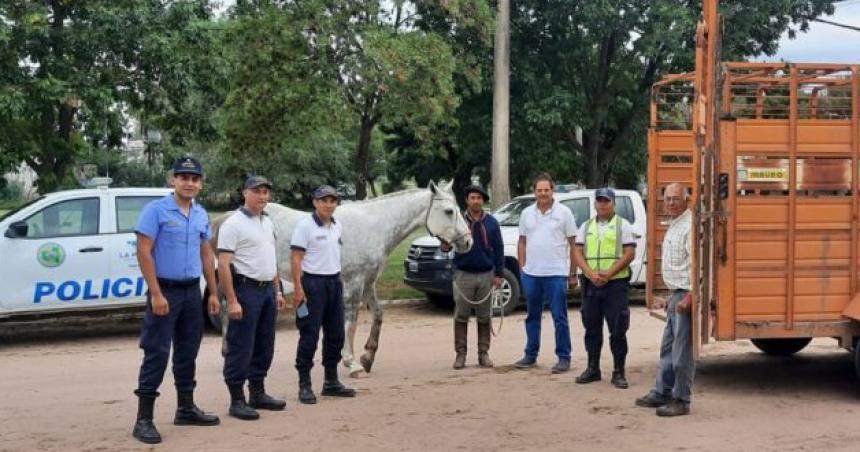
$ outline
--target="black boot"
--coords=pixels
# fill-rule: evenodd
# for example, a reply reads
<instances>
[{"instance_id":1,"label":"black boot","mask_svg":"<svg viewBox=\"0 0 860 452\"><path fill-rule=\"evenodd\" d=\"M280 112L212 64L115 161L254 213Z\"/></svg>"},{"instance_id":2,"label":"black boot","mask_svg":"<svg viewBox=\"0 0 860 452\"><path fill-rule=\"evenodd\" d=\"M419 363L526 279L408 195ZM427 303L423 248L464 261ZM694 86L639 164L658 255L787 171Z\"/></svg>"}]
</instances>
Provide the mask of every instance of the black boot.
<instances>
[{"instance_id":1,"label":"black boot","mask_svg":"<svg viewBox=\"0 0 860 452\"><path fill-rule=\"evenodd\" d=\"M455 360L453 364L453 369L463 369L465 366L467 347L467 338L468 322L459 322L455 319L454 324L454 336L455 354L456 352Z\"/></svg>"},{"instance_id":2,"label":"black boot","mask_svg":"<svg viewBox=\"0 0 860 452\"><path fill-rule=\"evenodd\" d=\"M284 410L286 406L286 401L274 398L267 394L266 394L263 380L253 380L249 382L249 405L256 409L262 409L276 411Z\"/></svg>"},{"instance_id":3,"label":"black boot","mask_svg":"<svg viewBox=\"0 0 860 452\"><path fill-rule=\"evenodd\" d=\"M200 408L196 406L193 400L193 392L177 392L178 402L178 406L175 414L174 425L187 425L210 426L218 425L220 421L216 415L203 412Z\"/></svg>"},{"instance_id":4,"label":"black boot","mask_svg":"<svg viewBox=\"0 0 860 452\"><path fill-rule=\"evenodd\" d=\"M593 354L588 354L588 366L575 380L576 383L581 384L585 384L601 380L600 363L599 355Z\"/></svg>"},{"instance_id":5,"label":"black boot","mask_svg":"<svg viewBox=\"0 0 860 452\"><path fill-rule=\"evenodd\" d=\"M325 368L325 380L321 394L325 396L346 397L355 397L355 390L344 386L338 379L337 370L337 366L335 366Z\"/></svg>"},{"instance_id":6,"label":"black boot","mask_svg":"<svg viewBox=\"0 0 860 452\"><path fill-rule=\"evenodd\" d=\"M490 321L485 322L478 322L478 362L480 367L490 368L494 366L493 362L490 358L488 352L490 348L492 330Z\"/></svg>"},{"instance_id":7,"label":"black boot","mask_svg":"<svg viewBox=\"0 0 860 452\"><path fill-rule=\"evenodd\" d=\"M146 444L155 444L160 443L162 439L153 422L153 411L155 398L138 396L138 409L136 421L133 431L133 437Z\"/></svg>"},{"instance_id":8,"label":"black boot","mask_svg":"<svg viewBox=\"0 0 860 452\"><path fill-rule=\"evenodd\" d=\"M623 389L627 389L629 385L625 377L625 357L614 357L614 368L611 380L611 384L618 388Z\"/></svg>"},{"instance_id":9,"label":"black boot","mask_svg":"<svg viewBox=\"0 0 860 452\"><path fill-rule=\"evenodd\" d=\"M304 404L315 404L317 400L312 388L309 371L300 371L299 378L299 390L298 397L300 402Z\"/></svg>"},{"instance_id":10,"label":"black boot","mask_svg":"<svg viewBox=\"0 0 860 452\"><path fill-rule=\"evenodd\" d=\"M228 412L229 415L242 420L255 420L259 419L259 413L251 407L247 405L244 393L243 385L229 385L229 390L231 398L231 403Z\"/></svg>"}]
</instances>

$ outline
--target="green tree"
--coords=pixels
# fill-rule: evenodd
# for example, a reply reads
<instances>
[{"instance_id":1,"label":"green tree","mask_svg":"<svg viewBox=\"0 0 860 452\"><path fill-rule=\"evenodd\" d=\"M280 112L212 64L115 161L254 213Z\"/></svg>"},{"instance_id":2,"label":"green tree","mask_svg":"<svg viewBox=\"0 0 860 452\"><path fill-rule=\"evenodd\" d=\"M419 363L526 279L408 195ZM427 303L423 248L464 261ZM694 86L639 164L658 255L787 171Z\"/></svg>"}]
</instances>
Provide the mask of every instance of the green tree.
<instances>
[{"instance_id":1,"label":"green tree","mask_svg":"<svg viewBox=\"0 0 860 452\"><path fill-rule=\"evenodd\" d=\"M180 34L195 22L208 20L212 13L206 0L166 2L158 0L6 0L0 4L0 50L2 70L0 77L0 129L0 152L6 165L24 161L36 171L40 190L44 192L74 183L71 170L78 156L90 150L112 151L122 146L125 111L151 104L151 111L163 112L176 102L183 102L182 89L168 90L170 95L159 95L164 88L162 81L172 76L177 47L171 45L173 36Z\"/></svg>"},{"instance_id":2,"label":"green tree","mask_svg":"<svg viewBox=\"0 0 860 452\"><path fill-rule=\"evenodd\" d=\"M433 134L438 128L450 123L460 100L455 91L452 76L457 65L446 37L416 29L417 3L400 0L355 2L346 0L325 0L316 2L298 2L288 7L304 16L305 29L311 43L311 59L322 63L321 68L337 85L357 128L354 161L356 197L362 200L366 195L366 186L374 158L371 147L373 132L380 123L389 128L407 129L420 141L429 141L435 138ZM441 2L453 11L466 7L470 1Z\"/></svg>"},{"instance_id":3,"label":"green tree","mask_svg":"<svg viewBox=\"0 0 860 452\"><path fill-rule=\"evenodd\" d=\"M512 154L535 155L522 147L539 143L540 151L560 156L566 154L582 164L571 167L583 171L573 175L592 187L603 185L613 180L617 168L626 170L625 185L632 182L628 166L631 162L638 167L634 172L644 173L645 133L650 87L661 74L693 70L695 27L701 12L701 3L684 0L603 0L550 2L526 0L516 2L512 17L512 97L512 136L529 137L526 142L512 143ZM776 51L779 37L787 28L805 30L811 19L833 11L832 0L728 0L720 3L726 21L722 52L722 60L737 60L763 53L772 54Z\"/></svg>"},{"instance_id":4,"label":"green tree","mask_svg":"<svg viewBox=\"0 0 860 452\"><path fill-rule=\"evenodd\" d=\"M415 27L423 32L445 37L451 48L455 63L453 75L454 91L461 102L448 121L434 128L432 132L420 138L408 125L402 124L392 127L384 126L386 138L387 177L394 187L404 180L414 178L419 186L425 186L428 181L453 178L455 191L459 196L465 186L471 183L472 176L478 176L486 185L490 178L490 160L491 156L490 135L492 123L492 47L494 12L491 2L484 0L441 2L418 2L416 12Z\"/></svg>"},{"instance_id":5,"label":"green tree","mask_svg":"<svg viewBox=\"0 0 860 452\"><path fill-rule=\"evenodd\" d=\"M219 114L219 120L226 139L226 144L220 155L223 160L223 177L234 184L234 191L248 173L262 173L271 177L280 200L288 204L303 204L313 187L323 183L334 183L352 178L349 139L352 130L345 104L339 95L336 81L319 69L321 62L313 61L309 43L303 31L305 24L302 16L289 9L263 2L257 4L237 3L234 20L226 36L225 53L229 63L229 85L224 105Z\"/></svg>"}]
</instances>

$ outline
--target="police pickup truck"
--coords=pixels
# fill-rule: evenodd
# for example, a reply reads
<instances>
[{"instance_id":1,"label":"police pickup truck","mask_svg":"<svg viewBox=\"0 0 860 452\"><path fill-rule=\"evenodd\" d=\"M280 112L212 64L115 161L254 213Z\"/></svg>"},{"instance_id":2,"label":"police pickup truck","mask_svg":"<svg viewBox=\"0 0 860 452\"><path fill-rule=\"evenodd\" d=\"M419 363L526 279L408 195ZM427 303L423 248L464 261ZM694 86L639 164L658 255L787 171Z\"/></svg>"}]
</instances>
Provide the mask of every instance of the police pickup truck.
<instances>
[{"instance_id":1,"label":"police pickup truck","mask_svg":"<svg viewBox=\"0 0 860 452\"><path fill-rule=\"evenodd\" d=\"M452 303L453 252L441 252L438 239L428 236L417 238L412 244L404 261L405 269L404 283L424 293L430 301L440 305L448 305ZM524 195L513 199L492 213L501 226L505 258L504 281L501 287L502 294L501 304L506 314L513 311L520 303L521 290L519 279L520 268L518 263L517 246L519 237L518 226L520 216L523 210L535 202L535 195ZM636 234L637 246L635 257L631 265L631 286L645 286L646 217L645 206L638 192L630 190L616 190L616 213L631 223ZM595 215L593 188L555 193L554 199L571 209L578 226Z\"/></svg>"},{"instance_id":2,"label":"police pickup truck","mask_svg":"<svg viewBox=\"0 0 860 452\"><path fill-rule=\"evenodd\" d=\"M62 191L44 195L0 217L0 307L0 319L53 313L111 309L145 305L146 284L140 272L136 256L136 237L133 231L140 212L145 205L172 192L170 188L111 188L103 186L98 188Z\"/></svg>"}]
</instances>

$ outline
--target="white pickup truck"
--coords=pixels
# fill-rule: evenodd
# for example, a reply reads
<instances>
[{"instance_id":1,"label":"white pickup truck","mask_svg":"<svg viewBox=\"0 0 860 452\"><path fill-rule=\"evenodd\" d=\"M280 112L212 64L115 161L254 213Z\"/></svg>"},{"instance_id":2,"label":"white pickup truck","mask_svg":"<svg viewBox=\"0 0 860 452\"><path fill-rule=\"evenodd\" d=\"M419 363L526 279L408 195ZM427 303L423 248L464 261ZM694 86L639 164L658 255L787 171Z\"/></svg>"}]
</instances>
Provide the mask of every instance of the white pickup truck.
<instances>
[{"instance_id":1,"label":"white pickup truck","mask_svg":"<svg viewBox=\"0 0 860 452\"><path fill-rule=\"evenodd\" d=\"M430 300L442 304L451 303L452 291L451 281L453 264L453 253L443 253L439 248L439 241L431 236L417 238L411 245L406 258L404 283L425 293ZM521 212L536 201L534 195L526 195L515 198L492 213L500 223L505 250L505 266L502 303L506 314L514 310L520 303L519 265L517 259L518 225ZM646 217L645 206L638 192L630 190L616 190L616 212L631 223L637 236L637 247L634 260L631 264L631 284L641 286L645 285ZM578 225L595 215L594 200L594 189L587 189L554 194L555 200L570 208Z\"/></svg>"},{"instance_id":2,"label":"white pickup truck","mask_svg":"<svg viewBox=\"0 0 860 452\"><path fill-rule=\"evenodd\" d=\"M142 208L148 203L172 192L170 188L99 188L62 191L45 195L3 215L0 221L0 318L72 311L97 310L144 305L146 285L141 275L136 257L136 237L133 231Z\"/></svg>"}]
</instances>

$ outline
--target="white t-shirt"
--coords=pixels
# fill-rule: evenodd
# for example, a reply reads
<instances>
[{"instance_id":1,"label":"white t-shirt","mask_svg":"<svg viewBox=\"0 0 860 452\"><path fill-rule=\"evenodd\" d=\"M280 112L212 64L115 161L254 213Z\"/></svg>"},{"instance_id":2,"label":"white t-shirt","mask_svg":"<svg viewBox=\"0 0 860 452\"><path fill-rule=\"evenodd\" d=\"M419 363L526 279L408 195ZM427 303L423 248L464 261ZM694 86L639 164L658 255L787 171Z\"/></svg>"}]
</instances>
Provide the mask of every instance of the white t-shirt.
<instances>
[{"instance_id":1,"label":"white t-shirt","mask_svg":"<svg viewBox=\"0 0 860 452\"><path fill-rule=\"evenodd\" d=\"M217 247L219 251L228 251L234 254L232 262L238 273L247 277L260 281L273 281L277 273L276 240L273 223L268 215L252 216L243 209L239 209L222 224L219 230Z\"/></svg>"},{"instance_id":2,"label":"white t-shirt","mask_svg":"<svg viewBox=\"0 0 860 452\"><path fill-rule=\"evenodd\" d=\"M537 207L537 202L523 210L519 223L519 235L526 237L526 266L522 269L525 274L533 276L568 276L570 271L570 253L568 239L576 235L577 227L574 217L570 209L554 200L549 210L543 214Z\"/></svg>"},{"instance_id":3,"label":"white t-shirt","mask_svg":"<svg viewBox=\"0 0 860 452\"><path fill-rule=\"evenodd\" d=\"M319 275L333 275L341 272L341 228L340 223L333 219L328 225L324 225L315 213L305 218L298 223L291 239L291 248L306 251L302 260L302 271Z\"/></svg>"},{"instance_id":4,"label":"white t-shirt","mask_svg":"<svg viewBox=\"0 0 860 452\"><path fill-rule=\"evenodd\" d=\"M630 245L635 246L637 245L635 231L630 223L625 219L619 216L619 220L621 220L622 242L622 246L626 246ZM586 228L589 222L585 220L579 228L575 243L578 245L584 245L586 238ZM609 221L599 221L595 216L593 221L597 221L598 235L598 240L602 240L605 233L609 226Z\"/></svg>"}]
</instances>

